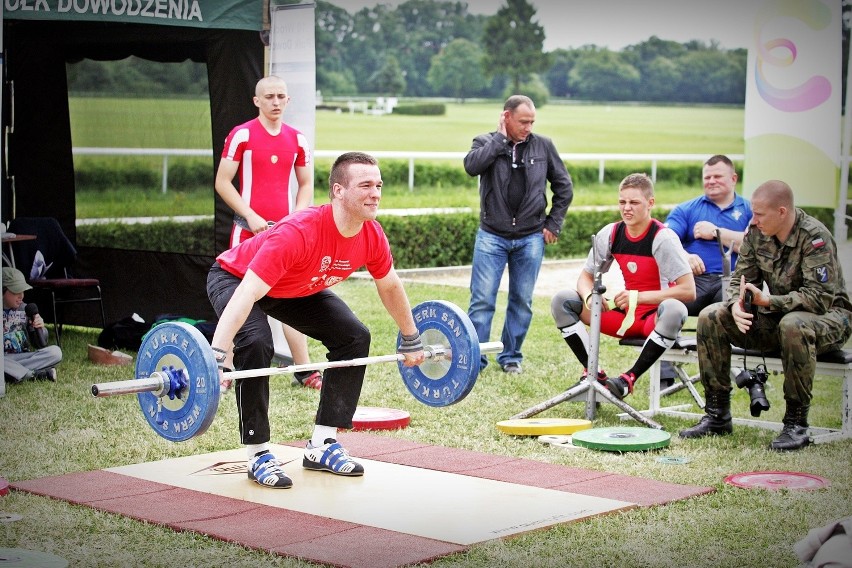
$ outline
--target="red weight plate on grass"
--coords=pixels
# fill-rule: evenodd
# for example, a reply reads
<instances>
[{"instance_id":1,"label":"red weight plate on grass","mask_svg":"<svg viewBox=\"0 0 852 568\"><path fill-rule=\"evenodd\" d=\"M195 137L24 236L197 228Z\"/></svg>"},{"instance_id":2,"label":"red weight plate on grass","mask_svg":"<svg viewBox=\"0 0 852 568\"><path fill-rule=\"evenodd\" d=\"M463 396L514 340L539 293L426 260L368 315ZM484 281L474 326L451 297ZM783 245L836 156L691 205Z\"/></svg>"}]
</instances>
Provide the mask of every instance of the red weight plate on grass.
<instances>
[{"instance_id":1,"label":"red weight plate on grass","mask_svg":"<svg viewBox=\"0 0 852 568\"><path fill-rule=\"evenodd\" d=\"M0 477L0 496L4 496L8 494L9 492L9 485L8 481L4 478Z\"/></svg>"},{"instance_id":2,"label":"red weight plate on grass","mask_svg":"<svg viewBox=\"0 0 852 568\"><path fill-rule=\"evenodd\" d=\"M376 430L392 430L405 428L410 422L410 414L405 411L396 409L376 407L357 407L353 419L353 431Z\"/></svg>"},{"instance_id":3,"label":"red weight plate on grass","mask_svg":"<svg viewBox=\"0 0 852 568\"><path fill-rule=\"evenodd\" d=\"M758 471L731 475L725 478L726 483L738 487L751 489L756 488L770 490L779 490L783 489L794 490L812 490L826 487L831 483L828 479L812 474L787 471Z\"/></svg>"}]
</instances>

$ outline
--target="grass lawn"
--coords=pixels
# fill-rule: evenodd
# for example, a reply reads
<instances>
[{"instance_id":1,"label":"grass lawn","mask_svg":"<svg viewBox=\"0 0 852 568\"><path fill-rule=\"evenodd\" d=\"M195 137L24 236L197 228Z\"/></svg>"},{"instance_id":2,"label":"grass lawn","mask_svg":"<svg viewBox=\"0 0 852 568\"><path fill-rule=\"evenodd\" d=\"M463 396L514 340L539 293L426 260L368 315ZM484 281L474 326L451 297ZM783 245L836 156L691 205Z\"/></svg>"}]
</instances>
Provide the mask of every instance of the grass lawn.
<instances>
[{"instance_id":1,"label":"grass lawn","mask_svg":"<svg viewBox=\"0 0 852 568\"><path fill-rule=\"evenodd\" d=\"M537 109L535 132L553 138L559 151L565 153L704 153L710 155L717 153L739 154L744 150L743 132L744 112L742 107L672 106L579 104L549 104ZM211 148L209 100L87 98L71 97L69 102L73 145L80 147L120 147ZM496 129L503 101L470 103L447 103L445 116L368 115L317 111L315 149L330 150L380 150L465 152L475 135Z\"/></svg>"},{"instance_id":2,"label":"grass lawn","mask_svg":"<svg viewBox=\"0 0 852 568\"><path fill-rule=\"evenodd\" d=\"M538 109L536 132L551 137L561 153L703 153L709 156L717 152L743 153L743 108L728 107L622 105L549 104ZM78 147L210 148L210 104L205 100L70 98L72 141ZM495 129L501 106L496 102L448 103L446 115L434 117L395 115L379 116L318 111L316 115L316 149L330 150L467 152L474 135ZM200 187L195 191L161 193L158 181L155 188L122 188L105 192L77 191L77 218L136 216L205 215L213 214L213 187ZM416 185L413 191L404 186L385 188L382 208L459 207L478 208L478 193L473 187L430 187ZM614 184L577 184L574 205L612 205L615 201ZM676 203L695 196L700 189L662 182L658 186L658 203ZM147 165L155 172L161 171L161 158L155 157L117 157L113 160ZM316 191L315 204L327 201L325 189ZM637 171L650 171L650 164L637 164Z\"/></svg>"},{"instance_id":3,"label":"grass lawn","mask_svg":"<svg viewBox=\"0 0 852 568\"><path fill-rule=\"evenodd\" d=\"M665 416L658 419L673 436L669 448L647 452L610 453L591 450L566 451L541 445L534 438L508 436L497 431L495 424L566 389L577 379L581 370L551 322L548 298L535 297L533 323L525 347L525 374L510 378L490 364L466 399L450 407L434 408L419 404L408 394L394 365L370 365L360 404L405 409L413 416L409 428L379 435L677 483L714 487L714 493L664 506L626 511L475 546L469 550L434 562L436 568L608 566L643 567L797 567L792 545L813 528L852 512L852 439L815 446L786 455L766 450L774 432L738 426L731 437L680 441L675 432L695 422ZM131 378L132 368L96 367L86 359L86 343L96 343L97 331L71 327L63 337L64 356L57 383L32 382L10 387L0 403L3 436L0 442L0 475L14 481L238 448L235 406L230 398L224 400L210 429L204 434L181 444L166 442L147 426L134 395L95 399L88 393L91 383ZM23 515L20 521L2 525L0 546L49 551L69 560L71 566L255 566L306 567L306 563L259 552L191 533L182 533L50 499L14 492L2 499L2 511ZM290 387L288 377L272 379L272 441L305 439L310 433L318 392ZM335 288L373 332L372 356L392 352L397 330L376 297L375 287L367 281L353 279ZM727 475L758 470L800 471L827 477L831 486L815 491L769 491L740 489L722 482ZM812 425L839 427L840 380L816 380ZM466 308L469 296L465 288L411 284L407 288L413 304L440 297ZM616 373L628 367L637 353L604 337L601 342L601 364ZM767 391L773 407L761 417L776 421L783 415L782 378L772 376ZM583 405L565 402L538 416L584 418ZM594 422L596 427L637 424L620 421L611 405L604 405ZM647 407L647 377L642 377L630 402L639 409ZM735 390L733 404L736 416L749 417L747 392ZM690 463L674 465L657 462L659 456L687 457ZM506 296L502 293L493 329L500 329ZM664 399L666 404L689 403L687 392ZM312 359L324 360L323 347L311 341ZM299 531L298 527L282 527L281 531Z\"/></svg>"}]
</instances>

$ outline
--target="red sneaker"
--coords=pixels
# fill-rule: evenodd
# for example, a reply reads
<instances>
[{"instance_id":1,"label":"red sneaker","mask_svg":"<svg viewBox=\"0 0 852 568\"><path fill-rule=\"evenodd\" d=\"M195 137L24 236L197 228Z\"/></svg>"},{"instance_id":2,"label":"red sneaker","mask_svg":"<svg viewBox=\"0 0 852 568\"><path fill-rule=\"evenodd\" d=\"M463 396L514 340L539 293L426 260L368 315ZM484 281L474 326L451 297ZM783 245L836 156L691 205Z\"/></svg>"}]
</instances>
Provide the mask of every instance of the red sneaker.
<instances>
[{"instance_id":1,"label":"red sneaker","mask_svg":"<svg viewBox=\"0 0 852 568\"><path fill-rule=\"evenodd\" d=\"M302 386L315 389L320 390L322 386L322 375L320 371L314 371L307 377L303 379L299 379L294 376L294 377L291 383L294 386Z\"/></svg>"},{"instance_id":2,"label":"red sneaker","mask_svg":"<svg viewBox=\"0 0 852 568\"><path fill-rule=\"evenodd\" d=\"M633 392L633 388L636 378L632 373L622 373L619 377L607 379L605 385L610 392L617 398L621 400Z\"/></svg>"}]
</instances>

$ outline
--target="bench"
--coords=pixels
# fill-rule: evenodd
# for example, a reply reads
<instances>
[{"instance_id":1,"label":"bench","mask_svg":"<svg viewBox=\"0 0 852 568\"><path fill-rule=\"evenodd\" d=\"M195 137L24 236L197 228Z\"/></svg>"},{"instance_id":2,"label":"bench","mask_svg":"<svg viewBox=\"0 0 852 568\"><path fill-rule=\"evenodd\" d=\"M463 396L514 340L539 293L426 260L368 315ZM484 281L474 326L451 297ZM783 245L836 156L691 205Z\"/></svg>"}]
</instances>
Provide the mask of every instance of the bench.
<instances>
[{"instance_id":1,"label":"bench","mask_svg":"<svg viewBox=\"0 0 852 568\"><path fill-rule=\"evenodd\" d=\"M693 384L699 381L698 375L690 376L683 367L688 364L698 364L696 341L694 337L680 337L674 346L667 350L649 370L649 408L639 412L650 417L660 414L688 418L700 418L703 414L683 411L690 405L683 405L663 407L660 401L661 397L688 387L699 409L705 407ZM842 391L840 403L841 419L841 429L810 426L811 442L820 443L852 437L852 408L850 408L850 394L852 394L852 350L836 350L818 355L815 375L820 376L839 377L843 379ZM732 374L745 367L753 368L756 362L766 365L767 371L783 375L783 367L780 358L755 351L732 346ZM675 368L681 382L662 390L660 388L660 370L662 361L669 361ZM781 422L736 418L732 420L736 424L765 428L779 432L783 426ZM640 349L645 340L621 340L620 344L633 346ZM624 419L628 416L618 415Z\"/></svg>"}]
</instances>

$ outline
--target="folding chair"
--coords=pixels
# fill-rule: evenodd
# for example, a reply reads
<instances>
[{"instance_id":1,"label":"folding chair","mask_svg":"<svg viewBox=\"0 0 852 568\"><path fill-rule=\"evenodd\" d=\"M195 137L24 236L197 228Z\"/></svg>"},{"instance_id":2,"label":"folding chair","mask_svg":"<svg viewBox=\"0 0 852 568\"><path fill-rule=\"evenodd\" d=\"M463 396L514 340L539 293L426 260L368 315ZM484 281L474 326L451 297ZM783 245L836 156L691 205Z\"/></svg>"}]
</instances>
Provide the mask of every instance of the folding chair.
<instances>
[{"instance_id":1,"label":"folding chair","mask_svg":"<svg viewBox=\"0 0 852 568\"><path fill-rule=\"evenodd\" d=\"M61 335L63 323L60 308L69 304L82 303L95 303L99 304L102 327L107 327L100 283L97 278L79 278L74 275L73 268L77 255L76 249L68 238L55 218L47 217L17 217L10 222L9 230L16 233L37 235L35 240L14 243L17 264L36 293L50 294L53 321L57 344L61 346Z\"/></svg>"}]
</instances>

